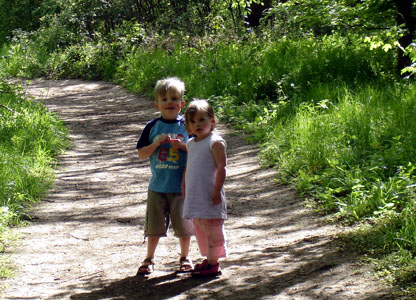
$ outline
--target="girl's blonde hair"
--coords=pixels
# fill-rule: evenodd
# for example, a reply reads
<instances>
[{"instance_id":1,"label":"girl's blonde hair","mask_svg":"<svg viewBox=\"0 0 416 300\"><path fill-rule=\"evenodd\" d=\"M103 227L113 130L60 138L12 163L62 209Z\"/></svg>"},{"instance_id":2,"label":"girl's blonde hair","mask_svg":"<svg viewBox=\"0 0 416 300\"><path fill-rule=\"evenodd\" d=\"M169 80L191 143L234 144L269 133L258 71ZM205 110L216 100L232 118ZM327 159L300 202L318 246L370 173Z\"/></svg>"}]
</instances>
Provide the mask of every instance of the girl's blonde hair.
<instances>
[{"instance_id":1,"label":"girl's blonde hair","mask_svg":"<svg viewBox=\"0 0 416 300\"><path fill-rule=\"evenodd\" d=\"M183 81L176 77L167 77L169 78L162 79L157 81L156 83L154 92L156 101L161 97L165 95L169 91L173 91L179 94L182 101L184 95L185 89L185 85Z\"/></svg>"},{"instance_id":2,"label":"girl's blonde hair","mask_svg":"<svg viewBox=\"0 0 416 300\"><path fill-rule=\"evenodd\" d=\"M190 102L185 112L185 125L187 130L190 135L191 133L191 129L190 131L189 125L191 121L197 112L203 112L207 114L209 118L216 120L214 124L211 129L212 131L217 123L217 119L215 115L215 113L212 107L208 102L207 100L201 99L194 99L194 100Z\"/></svg>"}]
</instances>

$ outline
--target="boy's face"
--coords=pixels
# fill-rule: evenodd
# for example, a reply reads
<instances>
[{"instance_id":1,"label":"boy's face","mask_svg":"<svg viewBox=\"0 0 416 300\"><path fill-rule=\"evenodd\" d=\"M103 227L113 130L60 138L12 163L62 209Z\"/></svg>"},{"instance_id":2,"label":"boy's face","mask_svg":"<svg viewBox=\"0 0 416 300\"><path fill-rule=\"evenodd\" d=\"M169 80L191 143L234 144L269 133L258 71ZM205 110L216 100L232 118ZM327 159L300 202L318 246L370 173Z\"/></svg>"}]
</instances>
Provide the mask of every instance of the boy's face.
<instances>
[{"instance_id":1,"label":"boy's face","mask_svg":"<svg viewBox=\"0 0 416 300\"><path fill-rule=\"evenodd\" d=\"M179 114L182 108L184 107L185 103L182 99L180 95L175 91L168 90L166 94L158 97L156 100L155 105L156 109L160 110L161 113L163 118L169 120L175 120Z\"/></svg>"}]
</instances>

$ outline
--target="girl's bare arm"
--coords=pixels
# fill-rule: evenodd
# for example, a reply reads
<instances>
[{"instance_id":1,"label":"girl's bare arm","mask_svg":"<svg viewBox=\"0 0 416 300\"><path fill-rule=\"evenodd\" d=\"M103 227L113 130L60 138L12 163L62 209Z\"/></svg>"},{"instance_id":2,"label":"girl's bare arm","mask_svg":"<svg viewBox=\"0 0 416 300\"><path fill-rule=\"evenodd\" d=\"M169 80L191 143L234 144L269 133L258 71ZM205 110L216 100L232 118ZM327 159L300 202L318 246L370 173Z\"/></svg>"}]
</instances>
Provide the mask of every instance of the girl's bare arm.
<instances>
[{"instance_id":1,"label":"girl's bare arm","mask_svg":"<svg viewBox=\"0 0 416 300\"><path fill-rule=\"evenodd\" d=\"M226 149L225 144L220 141L216 142L212 145L212 151L216 165L216 178L212 195L211 202L213 205L221 203L221 192L226 176L226 165L227 167Z\"/></svg>"}]
</instances>

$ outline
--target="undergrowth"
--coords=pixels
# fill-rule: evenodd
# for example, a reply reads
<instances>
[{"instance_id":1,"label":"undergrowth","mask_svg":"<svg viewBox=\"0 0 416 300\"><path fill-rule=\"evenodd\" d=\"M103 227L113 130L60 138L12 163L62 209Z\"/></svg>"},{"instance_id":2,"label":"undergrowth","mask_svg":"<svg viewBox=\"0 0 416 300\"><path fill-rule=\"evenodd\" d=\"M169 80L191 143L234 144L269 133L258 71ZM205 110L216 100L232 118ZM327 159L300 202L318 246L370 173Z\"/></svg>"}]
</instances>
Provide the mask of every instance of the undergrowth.
<instances>
[{"instance_id":1,"label":"undergrowth","mask_svg":"<svg viewBox=\"0 0 416 300\"><path fill-rule=\"evenodd\" d=\"M363 38L352 35L343 36L335 34L318 38L305 36L296 38L267 36L257 36L251 33L238 37L212 35L199 38L172 32L165 36L150 35L139 26L127 26L128 30L117 32L118 38L83 42L51 52L36 50L29 40L11 46L11 50L0 63L3 71L14 76L44 76L52 78L67 78L106 79L122 84L132 91L151 97L155 81L166 76L177 76L186 82L186 99L207 97L222 119L249 133L251 141L262 145L261 158L264 165L276 168L279 182L292 184L301 195L312 200L317 210L344 224L361 224L360 228L343 237L355 249L381 259L378 264L381 269L391 273L396 283L403 286L411 284L416 258L416 218L415 214L416 190L416 86L412 81L399 79L394 72L395 57L392 51L388 52L378 48L371 51ZM388 261L396 261L394 269L388 267Z\"/></svg>"}]
</instances>

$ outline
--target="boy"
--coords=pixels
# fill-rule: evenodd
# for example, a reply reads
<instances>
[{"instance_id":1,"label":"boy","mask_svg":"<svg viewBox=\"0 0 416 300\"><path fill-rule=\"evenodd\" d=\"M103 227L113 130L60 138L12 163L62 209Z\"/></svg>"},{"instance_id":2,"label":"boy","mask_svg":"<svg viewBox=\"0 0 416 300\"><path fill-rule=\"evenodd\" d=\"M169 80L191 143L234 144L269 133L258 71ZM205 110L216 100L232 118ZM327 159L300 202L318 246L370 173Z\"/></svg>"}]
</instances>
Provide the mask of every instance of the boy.
<instances>
[{"instance_id":1,"label":"boy","mask_svg":"<svg viewBox=\"0 0 416 300\"><path fill-rule=\"evenodd\" d=\"M171 220L175 234L179 239L181 252L179 272L190 272L193 268L192 262L188 257L190 238L193 233L192 221L182 218L183 202L181 187L182 176L186 163L186 143L188 136L184 123L184 118L178 115L185 104L183 98L185 87L184 83L177 78L172 77L157 81L155 88L155 108L161 112L161 117L154 119L147 123L137 143L138 155L140 159L150 158L150 165L152 173L152 177L149 182L145 226L145 237L148 237L147 255L138 270L138 274L150 274L154 268L154 256L160 237L165 236Z\"/></svg>"}]
</instances>

